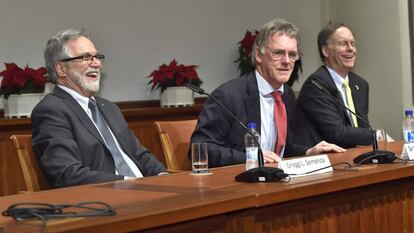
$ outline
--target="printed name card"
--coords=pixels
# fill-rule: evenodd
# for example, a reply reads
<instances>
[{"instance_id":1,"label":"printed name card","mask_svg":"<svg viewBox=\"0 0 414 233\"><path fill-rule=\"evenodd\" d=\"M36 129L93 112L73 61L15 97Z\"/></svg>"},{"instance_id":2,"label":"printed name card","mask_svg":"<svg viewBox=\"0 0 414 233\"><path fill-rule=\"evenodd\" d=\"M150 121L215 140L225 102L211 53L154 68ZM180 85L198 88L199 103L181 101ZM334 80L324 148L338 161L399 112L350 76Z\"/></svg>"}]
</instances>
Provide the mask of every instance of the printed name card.
<instances>
[{"instance_id":1,"label":"printed name card","mask_svg":"<svg viewBox=\"0 0 414 233\"><path fill-rule=\"evenodd\" d=\"M320 170L308 174L304 174L324 167L331 166L331 164L327 155L323 153L323 155L310 156L301 158L294 159L282 160L279 164L279 168L283 169L284 173L291 174L296 174L291 176L292 178L295 177L311 175L322 173L330 172L334 171L332 167L330 167Z\"/></svg>"},{"instance_id":2,"label":"printed name card","mask_svg":"<svg viewBox=\"0 0 414 233\"><path fill-rule=\"evenodd\" d=\"M401 158L403 159L412 160L414 159L414 143L405 143L403 147L403 150Z\"/></svg>"}]
</instances>

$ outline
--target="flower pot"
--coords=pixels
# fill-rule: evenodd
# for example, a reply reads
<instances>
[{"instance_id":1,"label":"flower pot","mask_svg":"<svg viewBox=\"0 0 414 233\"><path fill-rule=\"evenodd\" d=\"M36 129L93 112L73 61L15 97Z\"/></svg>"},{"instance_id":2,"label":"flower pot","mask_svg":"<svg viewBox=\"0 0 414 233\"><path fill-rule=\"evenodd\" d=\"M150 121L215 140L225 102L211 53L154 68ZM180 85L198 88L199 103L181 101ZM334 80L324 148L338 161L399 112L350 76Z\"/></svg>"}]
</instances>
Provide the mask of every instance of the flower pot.
<instances>
[{"instance_id":1,"label":"flower pot","mask_svg":"<svg viewBox=\"0 0 414 233\"><path fill-rule=\"evenodd\" d=\"M168 87L160 96L160 103L161 107L171 107L186 106L190 106L194 104L194 93L190 90L183 86L179 86L181 87Z\"/></svg>"},{"instance_id":2,"label":"flower pot","mask_svg":"<svg viewBox=\"0 0 414 233\"><path fill-rule=\"evenodd\" d=\"M4 105L4 116L5 118L9 118L18 117L16 118L25 117L30 117L33 109L40 101L46 94L44 93L32 93L30 94L13 94L9 96L7 100L5 100Z\"/></svg>"},{"instance_id":3,"label":"flower pot","mask_svg":"<svg viewBox=\"0 0 414 233\"><path fill-rule=\"evenodd\" d=\"M53 92L55 86L56 85L50 82L46 82L45 84L44 93L47 94Z\"/></svg>"}]
</instances>

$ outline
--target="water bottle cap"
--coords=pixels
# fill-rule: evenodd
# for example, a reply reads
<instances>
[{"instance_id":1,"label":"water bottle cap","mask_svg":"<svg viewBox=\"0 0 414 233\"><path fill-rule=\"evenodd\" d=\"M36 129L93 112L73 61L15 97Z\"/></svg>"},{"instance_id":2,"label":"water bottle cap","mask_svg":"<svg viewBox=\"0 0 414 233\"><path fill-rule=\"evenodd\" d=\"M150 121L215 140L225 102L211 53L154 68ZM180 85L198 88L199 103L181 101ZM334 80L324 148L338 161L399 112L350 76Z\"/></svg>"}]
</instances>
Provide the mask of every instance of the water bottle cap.
<instances>
[{"instance_id":1,"label":"water bottle cap","mask_svg":"<svg viewBox=\"0 0 414 233\"><path fill-rule=\"evenodd\" d=\"M250 129L256 129L256 123L248 123L247 127Z\"/></svg>"},{"instance_id":2,"label":"water bottle cap","mask_svg":"<svg viewBox=\"0 0 414 233\"><path fill-rule=\"evenodd\" d=\"M411 110L405 110L405 115L408 116L412 116L413 115L413 111Z\"/></svg>"}]
</instances>

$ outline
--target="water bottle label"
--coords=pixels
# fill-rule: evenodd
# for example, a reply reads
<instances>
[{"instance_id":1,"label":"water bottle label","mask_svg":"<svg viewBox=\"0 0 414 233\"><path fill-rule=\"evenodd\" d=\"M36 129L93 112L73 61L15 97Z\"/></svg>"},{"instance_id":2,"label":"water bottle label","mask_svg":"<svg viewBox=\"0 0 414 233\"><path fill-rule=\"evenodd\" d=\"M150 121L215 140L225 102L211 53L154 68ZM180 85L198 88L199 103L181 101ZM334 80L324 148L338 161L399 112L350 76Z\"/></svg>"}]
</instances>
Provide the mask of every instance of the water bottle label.
<instances>
[{"instance_id":1,"label":"water bottle label","mask_svg":"<svg viewBox=\"0 0 414 233\"><path fill-rule=\"evenodd\" d=\"M407 144L408 143L414 142L414 131L412 130L404 130L404 140Z\"/></svg>"},{"instance_id":2,"label":"water bottle label","mask_svg":"<svg viewBox=\"0 0 414 233\"><path fill-rule=\"evenodd\" d=\"M258 160L257 156L258 154L258 148L256 147L250 147L246 148L246 160Z\"/></svg>"}]
</instances>

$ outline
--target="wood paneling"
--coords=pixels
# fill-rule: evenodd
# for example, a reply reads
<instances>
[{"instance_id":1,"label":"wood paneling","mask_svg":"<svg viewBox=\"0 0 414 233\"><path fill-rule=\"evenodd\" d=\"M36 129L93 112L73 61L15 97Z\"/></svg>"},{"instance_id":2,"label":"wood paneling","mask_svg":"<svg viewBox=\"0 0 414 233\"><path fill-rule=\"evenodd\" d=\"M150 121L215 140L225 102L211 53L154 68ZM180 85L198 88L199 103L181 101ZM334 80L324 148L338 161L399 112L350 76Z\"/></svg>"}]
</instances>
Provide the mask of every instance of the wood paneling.
<instances>
[{"instance_id":1,"label":"wood paneling","mask_svg":"<svg viewBox=\"0 0 414 233\"><path fill-rule=\"evenodd\" d=\"M139 101L121 102L117 103L124 115L131 129L139 139L143 145L161 161L165 164L164 156L158 135L153 123L154 121L167 120L198 119L198 115L202 108L205 98L195 98L195 105L191 106L174 108L163 108L159 107L159 101L154 100L148 101ZM20 165L19 165L16 152L9 138L13 134L31 134L31 123L30 118L19 118L7 119L1 118L0 123L0 196L15 194L19 191L24 190L24 182L22 176Z\"/></svg>"},{"instance_id":2,"label":"wood paneling","mask_svg":"<svg viewBox=\"0 0 414 233\"><path fill-rule=\"evenodd\" d=\"M21 119L0 119L0 183L0 196L4 195L13 194L20 190L25 190L25 186L20 166L18 160L16 151L9 137L13 134L31 134L30 123L30 119L23 118Z\"/></svg>"}]
</instances>

